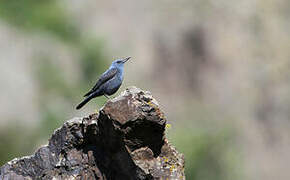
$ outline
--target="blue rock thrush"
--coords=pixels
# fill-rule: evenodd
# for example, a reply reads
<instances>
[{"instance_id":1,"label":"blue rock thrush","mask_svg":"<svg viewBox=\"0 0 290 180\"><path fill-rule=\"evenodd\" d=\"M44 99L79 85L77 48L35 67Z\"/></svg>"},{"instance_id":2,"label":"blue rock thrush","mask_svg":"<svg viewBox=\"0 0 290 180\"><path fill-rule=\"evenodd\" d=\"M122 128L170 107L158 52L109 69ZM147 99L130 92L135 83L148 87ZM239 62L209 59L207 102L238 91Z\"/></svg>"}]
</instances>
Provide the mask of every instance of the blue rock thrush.
<instances>
[{"instance_id":1,"label":"blue rock thrush","mask_svg":"<svg viewBox=\"0 0 290 180\"><path fill-rule=\"evenodd\" d=\"M106 97L107 97L113 94L118 90L122 83L123 79L123 75L124 63L130 59L132 57L128 57L123 59L118 59L112 62L112 63L108 70L103 73L95 85L89 92L84 95L85 99L76 107L76 109L80 109L81 108L93 98L104 95Z\"/></svg>"}]
</instances>

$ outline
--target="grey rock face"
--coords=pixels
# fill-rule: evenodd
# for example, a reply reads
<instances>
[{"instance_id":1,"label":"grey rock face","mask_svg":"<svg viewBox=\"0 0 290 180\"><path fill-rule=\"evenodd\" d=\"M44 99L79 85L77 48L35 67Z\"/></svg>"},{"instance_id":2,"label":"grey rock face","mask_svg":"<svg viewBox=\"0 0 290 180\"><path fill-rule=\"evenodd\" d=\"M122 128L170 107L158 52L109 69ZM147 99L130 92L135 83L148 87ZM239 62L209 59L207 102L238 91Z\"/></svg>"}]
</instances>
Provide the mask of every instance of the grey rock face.
<instances>
[{"instance_id":1,"label":"grey rock face","mask_svg":"<svg viewBox=\"0 0 290 180\"><path fill-rule=\"evenodd\" d=\"M15 159L2 166L0 170L0 179L8 180L29 179L95 179L106 180L165 179L185 179L184 172L184 160L183 155L179 153L169 144L164 135L166 120L156 101L149 92L145 92L135 87L130 87L118 97L108 101L98 114L93 114L87 117L81 118L75 118L68 121L60 128L55 131L49 140L48 145L39 148L34 155Z\"/></svg>"}]
</instances>

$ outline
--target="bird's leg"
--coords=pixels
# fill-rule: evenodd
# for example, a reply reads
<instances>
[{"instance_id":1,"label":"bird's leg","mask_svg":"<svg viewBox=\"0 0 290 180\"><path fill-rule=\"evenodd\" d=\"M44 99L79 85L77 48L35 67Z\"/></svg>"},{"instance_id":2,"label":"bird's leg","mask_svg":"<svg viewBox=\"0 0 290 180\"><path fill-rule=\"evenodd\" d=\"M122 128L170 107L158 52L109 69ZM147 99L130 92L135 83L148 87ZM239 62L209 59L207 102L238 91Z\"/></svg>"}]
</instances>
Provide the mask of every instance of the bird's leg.
<instances>
[{"instance_id":1,"label":"bird's leg","mask_svg":"<svg viewBox=\"0 0 290 180\"><path fill-rule=\"evenodd\" d=\"M105 97L110 100L110 99L105 93L104 95Z\"/></svg>"}]
</instances>

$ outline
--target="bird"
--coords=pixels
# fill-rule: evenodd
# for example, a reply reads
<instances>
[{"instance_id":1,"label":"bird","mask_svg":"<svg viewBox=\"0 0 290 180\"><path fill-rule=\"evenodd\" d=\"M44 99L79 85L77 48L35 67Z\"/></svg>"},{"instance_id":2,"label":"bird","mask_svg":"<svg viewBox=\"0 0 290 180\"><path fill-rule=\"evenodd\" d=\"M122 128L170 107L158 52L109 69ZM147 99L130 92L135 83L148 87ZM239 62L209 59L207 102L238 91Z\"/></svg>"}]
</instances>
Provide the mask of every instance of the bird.
<instances>
[{"instance_id":1,"label":"bird","mask_svg":"<svg viewBox=\"0 0 290 180\"><path fill-rule=\"evenodd\" d=\"M117 92L121 85L123 80L123 78L124 64L132 57L125 57L127 58L118 59L114 60L108 70L107 70L101 75L96 83L92 89L84 95L85 99L80 103L77 105L76 109L80 109L92 99L96 97L103 96L103 94L106 98L110 99L109 98L108 96L112 95Z\"/></svg>"}]
</instances>

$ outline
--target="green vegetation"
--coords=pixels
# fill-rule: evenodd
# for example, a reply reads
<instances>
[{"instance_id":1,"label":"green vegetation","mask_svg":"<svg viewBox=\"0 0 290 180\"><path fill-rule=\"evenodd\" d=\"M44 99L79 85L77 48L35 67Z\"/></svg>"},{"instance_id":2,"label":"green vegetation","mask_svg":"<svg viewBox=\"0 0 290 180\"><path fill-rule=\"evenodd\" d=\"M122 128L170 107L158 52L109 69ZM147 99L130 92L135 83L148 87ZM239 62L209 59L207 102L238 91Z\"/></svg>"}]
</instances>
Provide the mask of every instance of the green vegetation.
<instances>
[{"instance_id":1,"label":"green vegetation","mask_svg":"<svg viewBox=\"0 0 290 180\"><path fill-rule=\"evenodd\" d=\"M222 129L216 132L210 133L197 128L186 128L189 126L179 126L173 128L178 130L174 131L168 134L171 143L175 145L180 152L184 153L185 159L186 168L185 170L187 179L196 180L202 179L203 180L227 180L236 179L240 176L235 168L239 156L234 153L238 152L232 147L233 145L234 138L233 134L230 130Z\"/></svg>"},{"instance_id":2,"label":"green vegetation","mask_svg":"<svg viewBox=\"0 0 290 180\"><path fill-rule=\"evenodd\" d=\"M0 18L15 27L28 34L37 33L44 33L53 38L57 39L66 46L73 52L79 55L78 63L80 66L81 79L71 86L65 78L63 70L56 64L52 60L50 56L36 51L33 60L35 77L38 83L39 89L37 100L39 104L39 109L41 116L40 124L36 128L32 130L23 125L9 124L9 127L2 127L0 131L1 132L0 147L0 165L12 159L12 158L30 154L33 152L35 146L49 137L53 130L60 126L67 117L65 112L69 112L73 106L73 100L86 90L92 85L91 79L93 79L104 70L107 65L105 59L106 57L104 51L103 42L94 37L85 37L81 36L80 29L78 29L77 22L73 21L68 11L60 4L61 2L54 0L4 0L0 2ZM19 129L21 129L22 135L19 134ZM102 100L97 103L103 103Z\"/></svg>"},{"instance_id":3,"label":"green vegetation","mask_svg":"<svg viewBox=\"0 0 290 180\"><path fill-rule=\"evenodd\" d=\"M28 155L27 152L31 152L33 151L32 147L33 148L37 142L37 137L30 131L34 131L34 128L33 130L25 128L23 126L16 124L10 124L9 126L1 127L0 134L0 166L9 161L17 157L24 156Z\"/></svg>"},{"instance_id":4,"label":"green vegetation","mask_svg":"<svg viewBox=\"0 0 290 180\"><path fill-rule=\"evenodd\" d=\"M41 31L49 33L53 35L62 40L70 42L74 42L78 41L78 30L75 22L72 22L67 12L64 8L60 6L59 1L55 0L2 0L0 3L0 17L15 26L23 29L29 31Z\"/></svg>"}]
</instances>

